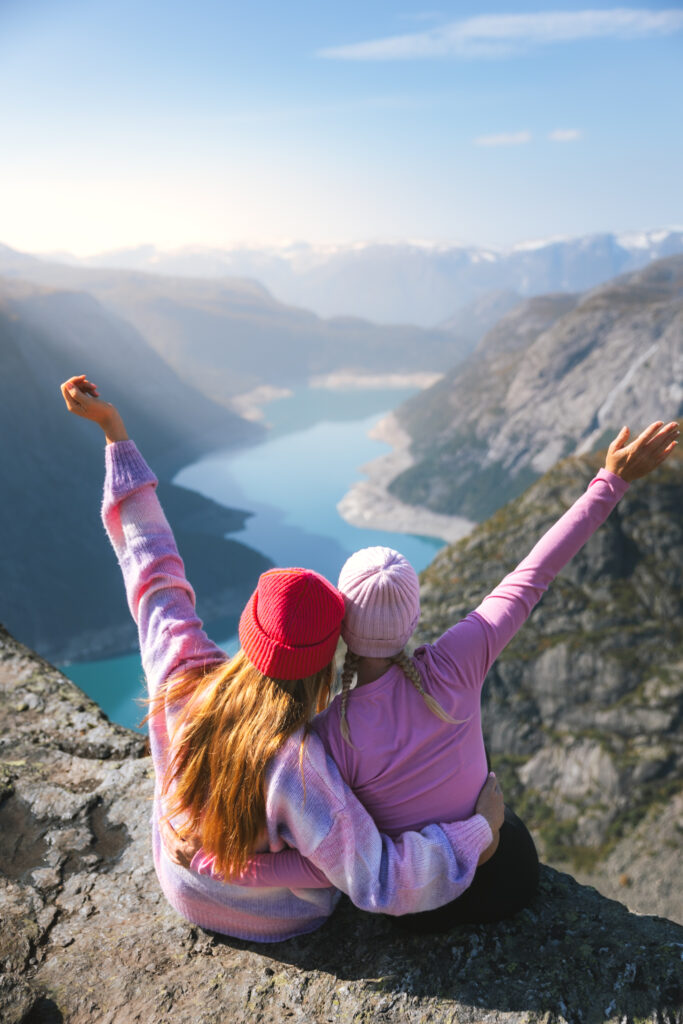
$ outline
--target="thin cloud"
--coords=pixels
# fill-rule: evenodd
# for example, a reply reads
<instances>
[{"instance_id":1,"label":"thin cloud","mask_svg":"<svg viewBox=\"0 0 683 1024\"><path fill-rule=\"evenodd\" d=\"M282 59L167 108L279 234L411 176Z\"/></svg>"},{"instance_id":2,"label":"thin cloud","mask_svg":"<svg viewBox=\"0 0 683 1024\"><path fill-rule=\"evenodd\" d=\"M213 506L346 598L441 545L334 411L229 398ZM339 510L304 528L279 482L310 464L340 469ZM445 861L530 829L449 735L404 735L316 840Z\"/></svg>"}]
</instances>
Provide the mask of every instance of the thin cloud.
<instances>
[{"instance_id":1,"label":"thin cloud","mask_svg":"<svg viewBox=\"0 0 683 1024\"><path fill-rule=\"evenodd\" d=\"M429 11L402 13L398 15L399 20L411 22L415 23L420 22L425 23L431 21L433 22L441 19L445 16L442 11L434 10Z\"/></svg>"},{"instance_id":2,"label":"thin cloud","mask_svg":"<svg viewBox=\"0 0 683 1024\"><path fill-rule=\"evenodd\" d=\"M466 58L485 57L489 58L504 57L523 52L534 46L601 38L629 39L655 35L669 35L683 29L683 9L650 10L646 9L614 8L603 10L540 12L531 14L483 15L448 23L434 29L319 50L317 56L329 59L356 60L391 60L447 57Z\"/></svg>"},{"instance_id":3,"label":"thin cloud","mask_svg":"<svg viewBox=\"0 0 683 1024\"><path fill-rule=\"evenodd\" d=\"M547 138L552 141L564 143L576 141L581 138L581 131L574 129L558 129L548 133Z\"/></svg>"},{"instance_id":4,"label":"thin cloud","mask_svg":"<svg viewBox=\"0 0 683 1024\"><path fill-rule=\"evenodd\" d=\"M506 133L478 136L474 141L475 145L488 147L521 145L530 142L532 137L530 132L526 131L521 131L514 133Z\"/></svg>"}]
</instances>

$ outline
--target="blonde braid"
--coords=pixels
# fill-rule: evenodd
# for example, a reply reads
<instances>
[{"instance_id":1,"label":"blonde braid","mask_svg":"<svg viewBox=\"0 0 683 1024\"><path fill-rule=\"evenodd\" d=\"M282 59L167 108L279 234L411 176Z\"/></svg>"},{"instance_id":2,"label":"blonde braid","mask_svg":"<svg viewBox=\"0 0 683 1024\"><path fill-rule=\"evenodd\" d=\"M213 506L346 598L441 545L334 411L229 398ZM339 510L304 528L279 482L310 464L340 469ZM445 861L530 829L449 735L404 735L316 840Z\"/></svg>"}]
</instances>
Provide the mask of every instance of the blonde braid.
<instances>
[{"instance_id":1,"label":"blonde braid","mask_svg":"<svg viewBox=\"0 0 683 1024\"><path fill-rule=\"evenodd\" d=\"M453 724L462 724L465 720L457 720L451 717L432 696L425 691L420 675L412 659L403 650L389 658L390 662L398 666L420 694L431 712L443 721Z\"/></svg>"},{"instance_id":2,"label":"blonde braid","mask_svg":"<svg viewBox=\"0 0 683 1024\"><path fill-rule=\"evenodd\" d=\"M347 649L342 669L341 678L342 689L341 694L340 709L341 725L340 725L342 737L349 745L354 746L350 739L350 732L346 712L350 691L354 676L357 670L359 656Z\"/></svg>"}]
</instances>

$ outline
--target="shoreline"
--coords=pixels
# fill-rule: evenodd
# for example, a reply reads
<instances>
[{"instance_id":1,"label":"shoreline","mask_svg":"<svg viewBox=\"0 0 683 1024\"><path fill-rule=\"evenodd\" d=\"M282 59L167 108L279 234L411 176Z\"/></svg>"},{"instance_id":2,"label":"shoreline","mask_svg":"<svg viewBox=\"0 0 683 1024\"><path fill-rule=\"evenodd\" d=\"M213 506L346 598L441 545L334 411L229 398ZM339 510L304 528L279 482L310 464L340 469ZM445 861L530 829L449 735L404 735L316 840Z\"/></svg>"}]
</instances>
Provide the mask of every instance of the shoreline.
<instances>
[{"instance_id":1,"label":"shoreline","mask_svg":"<svg viewBox=\"0 0 683 1024\"><path fill-rule=\"evenodd\" d=\"M343 392L347 391L386 390L413 388L423 390L433 385L443 377L442 373L427 371L403 372L379 374L361 373L350 370L343 370L314 376L305 381L309 389ZM267 428L266 411L268 404L275 400L292 397L293 392L291 387L279 387L272 385L261 385L251 390L234 395L230 400L230 409L248 421L260 424Z\"/></svg>"},{"instance_id":2,"label":"shoreline","mask_svg":"<svg viewBox=\"0 0 683 1024\"><path fill-rule=\"evenodd\" d=\"M291 388L280 388L269 385L263 385L234 396L230 401L230 409L247 420L267 426L265 419L265 408L270 402L278 399L290 397L292 393Z\"/></svg>"},{"instance_id":3,"label":"shoreline","mask_svg":"<svg viewBox=\"0 0 683 1024\"><path fill-rule=\"evenodd\" d=\"M426 371L404 372L377 374L341 370L311 377L308 382L308 386L313 389L318 389L340 391L351 391L381 389L399 389L412 388L423 390L433 385L444 377L443 373Z\"/></svg>"},{"instance_id":4,"label":"shoreline","mask_svg":"<svg viewBox=\"0 0 683 1024\"><path fill-rule=\"evenodd\" d=\"M388 486L397 475L412 465L409 435L405 432L392 412L379 421L370 432L372 438L389 444L393 450L359 468L366 478L355 483L337 505L338 513L350 524L362 528L383 530L438 538L450 545L470 533L476 523L463 517L443 515L418 506L407 505L389 493Z\"/></svg>"}]
</instances>

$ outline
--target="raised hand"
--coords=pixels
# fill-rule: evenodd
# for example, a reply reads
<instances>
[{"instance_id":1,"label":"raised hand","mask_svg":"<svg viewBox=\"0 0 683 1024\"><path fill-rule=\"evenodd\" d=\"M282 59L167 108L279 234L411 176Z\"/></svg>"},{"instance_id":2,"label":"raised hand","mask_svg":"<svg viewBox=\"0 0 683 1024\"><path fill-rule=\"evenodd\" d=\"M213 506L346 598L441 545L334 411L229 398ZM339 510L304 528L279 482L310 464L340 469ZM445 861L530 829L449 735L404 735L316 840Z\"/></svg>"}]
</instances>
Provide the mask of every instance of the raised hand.
<instances>
[{"instance_id":1,"label":"raised hand","mask_svg":"<svg viewBox=\"0 0 683 1024\"><path fill-rule=\"evenodd\" d=\"M111 443L129 439L119 412L112 403L103 401L99 396L97 386L84 375L77 375L70 378L61 385L61 392L69 412L98 424L105 433L107 443Z\"/></svg>"},{"instance_id":2,"label":"raised hand","mask_svg":"<svg viewBox=\"0 0 683 1024\"><path fill-rule=\"evenodd\" d=\"M674 421L665 425L660 421L656 421L646 428L636 439L629 443L630 431L625 425L609 446L605 464L605 468L629 482L644 476L661 464L676 447L679 430L678 424Z\"/></svg>"}]
</instances>

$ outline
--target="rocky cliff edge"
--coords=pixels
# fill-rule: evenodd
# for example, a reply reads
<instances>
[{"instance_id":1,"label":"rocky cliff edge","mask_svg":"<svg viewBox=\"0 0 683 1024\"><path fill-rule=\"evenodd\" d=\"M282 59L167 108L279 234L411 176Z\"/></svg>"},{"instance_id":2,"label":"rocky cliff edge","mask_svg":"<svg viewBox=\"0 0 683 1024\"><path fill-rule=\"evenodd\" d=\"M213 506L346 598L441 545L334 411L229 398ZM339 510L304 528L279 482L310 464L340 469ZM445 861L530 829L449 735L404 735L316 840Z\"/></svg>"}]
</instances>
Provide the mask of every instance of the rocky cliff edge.
<instances>
[{"instance_id":1,"label":"rocky cliff edge","mask_svg":"<svg viewBox=\"0 0 683 1024\"><path fill-rule=\"evenodd\" d=\"M411 938L397 931L389 919L360 913L345 900L322 930L294 941L264 946L212 935L188 924L167 906L156 883L148 835L152 790L151 765L140 736L110 723L96 706L55 669L0 630L0 1019L7 1024L115 1024L179 1024L382 1021L419 1022L554 1022L649 1021L668 1024L682 1021L681 976L683 928L663 918L639 916L551 868L544 868L537 904L507 924L455 929L445 936Z\"/></svg>"}]
</instances>

